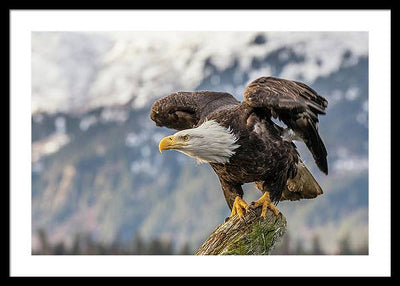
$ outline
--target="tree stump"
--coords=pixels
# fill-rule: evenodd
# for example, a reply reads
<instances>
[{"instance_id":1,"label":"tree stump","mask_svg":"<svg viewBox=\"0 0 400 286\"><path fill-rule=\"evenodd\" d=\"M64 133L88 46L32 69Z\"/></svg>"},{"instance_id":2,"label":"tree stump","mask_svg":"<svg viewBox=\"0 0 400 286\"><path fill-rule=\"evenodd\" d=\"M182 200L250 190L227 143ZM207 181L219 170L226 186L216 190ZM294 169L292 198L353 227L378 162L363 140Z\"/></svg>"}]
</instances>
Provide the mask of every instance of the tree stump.
<instances>
[{"instance_id":1,"label":"tree stump","mask_svg":"<svg viewBox=\"0 0 400 286\"><path fill-rule=\"evenodd\" d=\"M276 244L285 233L287 224L286 219L281 213L276 216L272 211L268 210L265 219L260 217L261 211L261 208L245 213L243 222L236 215L222 224L218 226L195 253L195 255L266 255L270 254Z\"/></svg>"}]
</instances>

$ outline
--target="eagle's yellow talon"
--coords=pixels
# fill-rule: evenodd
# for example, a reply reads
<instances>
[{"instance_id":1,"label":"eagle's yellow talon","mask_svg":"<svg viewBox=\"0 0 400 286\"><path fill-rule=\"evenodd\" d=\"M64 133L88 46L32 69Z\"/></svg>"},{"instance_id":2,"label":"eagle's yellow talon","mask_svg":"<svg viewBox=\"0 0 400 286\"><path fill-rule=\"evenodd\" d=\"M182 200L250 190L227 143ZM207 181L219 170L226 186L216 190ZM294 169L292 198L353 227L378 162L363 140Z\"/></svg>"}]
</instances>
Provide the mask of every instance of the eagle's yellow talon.
<instances>
[{"instance_id":1,"label":"eagle's yellow talon","mask_svg":"<svg viewBox=\"0 0 400 286\"><path fill-rule=\"evenodd\" d=\"M276 216L279 215L280 212L271 201L268 192L265 192L261 198L256 201L251 203L251 208L255 209L260 206L262 206L262 211L260 216L263 218L267 217L266 216L267 211L268 207Z\"/></svg>"},{"instance_id":2,"label":"eagle's yellow talon","mask_svg":"<svg viewBox=\"0 0 400 286\"><path fill-rule=\"evenodd\" d=\"M240 220L243 221L244 221L244 217L243 208L246 212L247 211L249 207L247 203L241 198L238 195L235 199L234 203L233 203L231 215L230 214L229 219L236 215L237 214Z\"/></svg>"}]
</instances>

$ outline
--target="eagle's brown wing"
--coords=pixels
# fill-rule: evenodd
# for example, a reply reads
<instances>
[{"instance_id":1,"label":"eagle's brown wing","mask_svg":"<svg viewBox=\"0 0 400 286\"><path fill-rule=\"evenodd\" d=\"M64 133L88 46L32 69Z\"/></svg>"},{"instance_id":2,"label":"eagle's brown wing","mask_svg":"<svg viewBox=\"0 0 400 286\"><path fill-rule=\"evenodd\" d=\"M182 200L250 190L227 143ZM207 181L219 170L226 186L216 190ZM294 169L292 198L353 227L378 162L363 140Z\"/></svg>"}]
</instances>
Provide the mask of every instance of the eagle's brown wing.
<instances>
[{"instance_id":1,"label":"eagle's brown wing","mask_svg":"<svg viewBox=\"0 0 400 286\"><path fill-rule=\"evenodd\" d=\"M178 130L188 129L196 126L198 122L204 118L213 111L235 105L240 104L233 96L228 93L223 92L203 91L196 91L192 92L179 92L173 93L156 101L152 106L150 117L158 126L163 126Z\"/></svg>"},{"instance_id":2,"label":"eagle's brown wing","mask_svg":"<svg viewBox=\"0 0 400 286\"><path fill-rule=\"evenodd\" d=\"M318 115L324 114L328 103L326 99L319 95L312 89L303 83L271 77L262 77L255 80L248 85L244 92L244 102L254 108L262 109L266 109L273 117L278 118L294 131L296 135L303 140L312 154L317 165L324 173L328 174L327 156L327 152L323 142L318 133Z\"/></svg>"}]
</instances>

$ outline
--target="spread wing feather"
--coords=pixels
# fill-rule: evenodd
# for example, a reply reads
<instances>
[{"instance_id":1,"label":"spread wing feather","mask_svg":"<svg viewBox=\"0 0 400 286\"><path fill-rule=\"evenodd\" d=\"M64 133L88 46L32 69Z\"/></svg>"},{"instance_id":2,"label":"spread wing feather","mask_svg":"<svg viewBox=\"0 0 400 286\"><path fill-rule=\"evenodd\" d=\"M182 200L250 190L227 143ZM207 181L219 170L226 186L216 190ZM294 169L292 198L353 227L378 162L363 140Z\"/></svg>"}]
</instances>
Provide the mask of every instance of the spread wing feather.
<instances>
[{"instance_id":1,"label":"spread wing feather","mask_svg":"<svg viewBox=\"0 0 400 286\"><path fill-rule=\"evenodd\" d=\"M271 77L261 77L250 83L246 88L244 92L244 102L254 108L267 109L273 117L277 117L285 123L290 128L303 140L312 154L317 165L324 173L328 174L327 156L327 152L323 142L318 133L318 115L324 114L328 103L326 99L319 95L313 89L301 82L293 81Z\"/></svg>"},{"instance_id":2,"label":"spread wing feather","mask_svg":"<svg viewBox=\"0 0 400 286\"><path fill-rule=\"evenodd\" d=\"M195 91L193 92L179 92L173 93L156 101L152 106L150 117L158 126L163 126L174 129L179 130L187 129L195 127L199 121L208 116L207 115L216 110L224 108L241 103L228 93L223 92L203 91Z\"/></svg>"}]
</instances>

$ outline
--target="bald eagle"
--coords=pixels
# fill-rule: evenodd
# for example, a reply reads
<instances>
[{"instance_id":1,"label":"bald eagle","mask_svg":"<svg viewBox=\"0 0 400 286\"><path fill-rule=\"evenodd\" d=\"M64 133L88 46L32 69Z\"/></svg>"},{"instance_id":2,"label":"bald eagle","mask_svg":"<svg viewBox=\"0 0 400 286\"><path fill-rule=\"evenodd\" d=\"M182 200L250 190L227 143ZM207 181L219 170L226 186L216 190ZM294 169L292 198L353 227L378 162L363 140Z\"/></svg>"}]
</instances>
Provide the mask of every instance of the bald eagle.
<instances>
[{"instance_id":1,"label":"bald eagle","mask_svg":"<svg viewBox=\"0 0 400 286\"><path fill-rule=\"evenodd\" d=\"M328 175L327 152L318 130L318 115L324 115L328 101L304 83L273 77L261 77L248 84L243 95L243 102L239 102L230 93L209 91L176 92L158 100L152 105L150 117L157 125L178 130L175 134L163 138L159 144L159 151L173 149L195 158L198 163L209 163L219 178L223 193L231 212L230 218L237 214L242 220L245 211L262 206L261 218L265 216L269 208L276 216L280 213L276 206L279 201L290 200L310 199L322 194L323 190L302 161L293 140L302 140L307 146L320 170ZM242 184L253 182L263 194L257 201L247 204L243 199ZM278 124L280 120L283 124Z\"/></svg>"}]
</instances>

